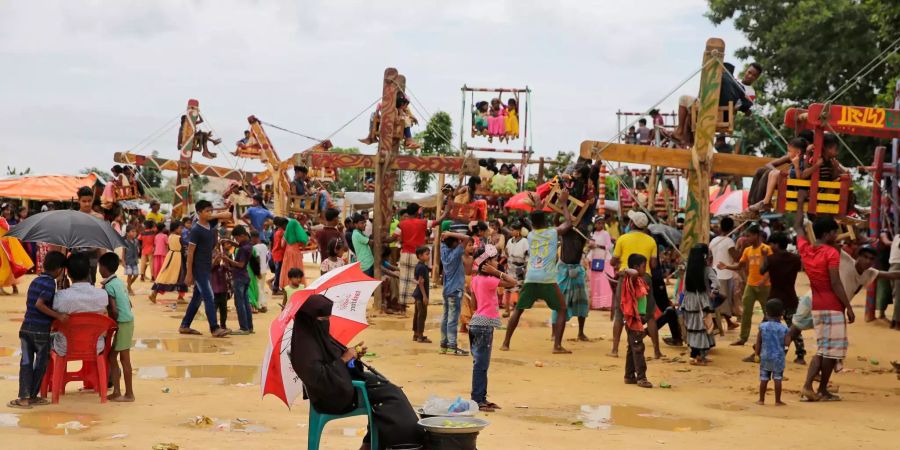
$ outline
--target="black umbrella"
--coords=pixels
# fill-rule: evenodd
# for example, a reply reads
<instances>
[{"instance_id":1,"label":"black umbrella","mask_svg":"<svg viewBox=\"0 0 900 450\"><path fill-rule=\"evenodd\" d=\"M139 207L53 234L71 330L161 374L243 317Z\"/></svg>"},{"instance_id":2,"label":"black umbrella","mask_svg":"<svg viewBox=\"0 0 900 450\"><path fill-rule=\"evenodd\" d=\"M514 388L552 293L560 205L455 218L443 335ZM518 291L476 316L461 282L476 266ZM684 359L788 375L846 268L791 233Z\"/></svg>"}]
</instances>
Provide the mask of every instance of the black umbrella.
<instances>
[{"instance_id":1,"label":"black umbrella","mask_svg":"<svg viewBox=\"0 0 900 450\"><path fill-rule=\"evenodd\" d=\"M32 216L12 227L8 235L25 242L39 242L71 248L86 247L112 250L125 245L124 239L105 221L89 214L71 210L58 210L44 212Z\"/></svg>"}]
</instances>

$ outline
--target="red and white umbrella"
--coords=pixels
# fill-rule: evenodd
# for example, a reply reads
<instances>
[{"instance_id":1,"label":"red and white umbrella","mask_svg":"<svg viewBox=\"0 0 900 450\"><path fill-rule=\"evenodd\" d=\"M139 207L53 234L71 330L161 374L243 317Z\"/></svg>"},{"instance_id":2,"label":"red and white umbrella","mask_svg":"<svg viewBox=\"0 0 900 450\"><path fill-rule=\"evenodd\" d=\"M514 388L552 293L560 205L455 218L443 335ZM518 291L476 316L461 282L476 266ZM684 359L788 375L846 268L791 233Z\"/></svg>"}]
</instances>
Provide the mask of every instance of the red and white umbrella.
<instances>
[{"instance_id":1,"label":"red and white umbrella","mask_svg":"<svg viewBox=\"0 0 900 450\"><path fill-rule=\"evenodd\" d=\"M321 277L304 289L294 293L285 308L271 324L269 332L270 338L262 365L261 391L263 396L270 393L281 399L289 407L302 391L302 382L294 371L290 361L290 350L295 314L310 296L317 294L325 295L333 302L332 315L330 319L330 334L340 343L348 345L351 340L367 327L366 310L370 298L381 282L370 277L363 273L358 262L331 271Z\"/></svg>"},{"instance_id":2,"label":"red and white umbrella","mask_svg":"<svg viewBox=\"0 0 900 450\"><path fill-rule=\"evenodd\" d=\"M720 196L713 201L710 206L710 212L715 215L731 215L738 214L748 209L748 202L749 190L735 190Z\"/></svg>"}]
</instances>

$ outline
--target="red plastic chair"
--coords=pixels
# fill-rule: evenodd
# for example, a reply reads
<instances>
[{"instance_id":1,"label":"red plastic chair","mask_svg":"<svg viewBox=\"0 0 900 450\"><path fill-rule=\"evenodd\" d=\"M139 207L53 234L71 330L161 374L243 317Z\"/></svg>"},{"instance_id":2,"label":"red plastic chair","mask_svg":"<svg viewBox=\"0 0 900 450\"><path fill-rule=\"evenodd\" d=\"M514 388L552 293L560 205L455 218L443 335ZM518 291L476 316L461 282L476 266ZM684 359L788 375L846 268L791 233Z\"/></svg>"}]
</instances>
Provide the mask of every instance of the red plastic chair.
<instances>
[{"instance_id":1,"label":"red plastic chair","mask_svg":"<svg viewBox=\"0 0 900 450\"><path fill-rule=\"evenodd\" d=\"M108 366L107 362L112 343L113 332L118 328L116 322L107 316L94 313L73 313L66 324L54 321L53 328L63 334L67 341L67 355L61 356L51 349L51 360L41 386L41 397L46 397L48 390L52 391L52 403L59 403L59 396L65 394L65 385L72 381L82 381L85 388L92 388L99 393L101 403L107 402ZM82 368L76 372L67 372L67 364L71 361L82 361ZM105 333L105 349L98 355L96 348L98 338Z\"/></svg>"}]
</instances>

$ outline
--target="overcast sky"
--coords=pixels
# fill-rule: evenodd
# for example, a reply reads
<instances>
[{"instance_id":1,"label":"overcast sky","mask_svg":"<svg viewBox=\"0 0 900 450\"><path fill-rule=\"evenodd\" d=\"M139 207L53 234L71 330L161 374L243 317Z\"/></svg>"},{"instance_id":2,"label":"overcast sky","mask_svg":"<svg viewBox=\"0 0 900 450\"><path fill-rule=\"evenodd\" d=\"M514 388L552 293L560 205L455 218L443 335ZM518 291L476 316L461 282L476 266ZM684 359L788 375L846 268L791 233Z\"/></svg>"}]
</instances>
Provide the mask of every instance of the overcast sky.
<instances>
[{"instance_id":1,"label":"overcast sky","mask_svg":"<svg viewBox=\"0 0 900 450\"><path fill-rule=\"evenodd\" d=\"M228 1L47 1L32 0L0 2L0 82L4 92L0 107L0 150L5 164L39 173L74 173L84 166L111 167L113 152L137 148L146 154L155 149L164 157L176 158L176 122L190 97L199 99L202 113L231 150L246 127L246 117L253 114L265 121L317 137L328 136L380 96L383 68L393 66L407 76L408 88L428 112L447 111L453 118L456 133L461 112L460 87L530 87L534 92L531 106L533 147L537 155L552 156L561 151L574 151L584 139L605 140L616 132L616 110L645 111L699 67L706 38L716 36L725 39L728 58L746 41L728 24L716 28L704 16L706 0L587 1L583 0L525 1L488 0L466 1ZM311 142L274 129L267 130L281 157L306 149ZM366 113L332 138L336 146L352 146L367 132ZM697 77L663 104L663 111L673 110L679 93L697 94ZM221 157L211 163L230 167L241 162ZM161 132L160 138L142 143L155 132ZM489 145L477 139L469 145Z\"/></svg>"}]
</instances>

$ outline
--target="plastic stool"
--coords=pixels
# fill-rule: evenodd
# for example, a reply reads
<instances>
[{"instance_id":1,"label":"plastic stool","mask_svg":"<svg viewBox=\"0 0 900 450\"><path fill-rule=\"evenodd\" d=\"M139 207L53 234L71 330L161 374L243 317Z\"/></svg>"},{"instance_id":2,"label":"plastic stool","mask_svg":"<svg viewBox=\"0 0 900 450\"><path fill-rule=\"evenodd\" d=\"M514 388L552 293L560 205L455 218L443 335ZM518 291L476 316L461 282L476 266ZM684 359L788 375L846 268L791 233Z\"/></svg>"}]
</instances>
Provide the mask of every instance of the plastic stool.
<instances>
[{"instance_id":1,"label":"plastic stool","mask_svg":"<svg viewBox=\"0 0 900 450\"><path fill-rule=\"evenodd\" d=\"M377 429L374 423L371 406L365 386L365 382L360 380L353 380L352 384L358 392L357 408L347 413L339 415L326 414L317 412L314 407L310 403L310 416L308 436L308 450L319 450L322 432L327 422L338 419L356 416L368 416L369 432L371 448L378 449L378 440Z\"/></svg>"}]
</instances>

